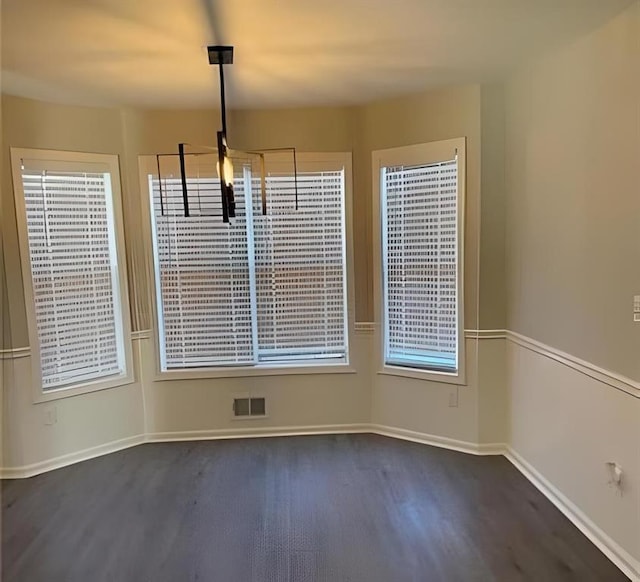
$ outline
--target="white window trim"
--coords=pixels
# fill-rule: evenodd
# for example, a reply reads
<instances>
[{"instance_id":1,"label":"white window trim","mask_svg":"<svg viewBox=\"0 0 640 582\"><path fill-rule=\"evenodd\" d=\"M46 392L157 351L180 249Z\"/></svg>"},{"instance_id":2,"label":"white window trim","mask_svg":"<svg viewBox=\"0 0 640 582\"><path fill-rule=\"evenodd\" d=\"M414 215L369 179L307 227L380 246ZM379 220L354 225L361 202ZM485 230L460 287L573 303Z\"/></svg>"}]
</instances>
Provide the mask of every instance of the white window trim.
<instances>
[{"instance_id":1,"label":"white window trim","mask_svg":"<svg viewBox=\"0 0 640 582\"><path fill-rule=\"evenodd\" d=\"M31 348L32 388L32 398L34 403L41 403L126 385L134 382L134 373L131 332L129 300L127 280L124 233L123 226L119 161L117 155L22 148L11 148L11 160L21 266L29 339ZM115 228L118 282L120 295L121 321L115 322L122 327L124 346L125 373L54 388L47 391L43 390L40 362L40 354L31 271L28 231L21 166L21 159L37 160L44 162L53 162L90 164L95 163L108 166L112 191L113 216Z\"/></svg>"},{"instance_id":2,"label":"white window trim","mask_svg":"<svg viewBox=\"0 0 640 582\"><path fill-rule=\"evenodd\" d=\"M271 376L306 375L329 374L352 374L358 371L348 363L335 364L301 363L284 365L280 364L276 365L262 364L251 366L197 368L161 371L157 369L154 377L154 381L164 381L198 379L208 379L242 377Z\"/></svg>"},{"instance_id":3,"label":"white window trim","mask_svg":"<svg viewBox=\"0 0 640 582\"><path fill-rule=\"evenodd\" d=\"M375 365L378 374L419 379L439 383L466 385L466 356L464 330L464 242L465 234L464 227L466 180L466 137L375 151L372 151L373 230L374 254L373 258L375 327L376 340ZM458 319L458 369L456 373L422 369L415 367L386 364L384 360L384 325L383 250L381 195L381 168L396 165L415 165L454 159L457 153L458 159L458 295L457 299Z\"/></svg>"},{"instance_id":4,"label":"white window trim","mask_svg":"<svg viewBox=\"0 0 640 582\"><path fill-rule=\"evenodd\" d=\"M289 364L276 363L247 366L206 367L174 370L161 370L161 340L157 321L158 313L158 304L154 258L147 263L149 281L154 282L150 290L151 295L155 364L155 381L266 376L356 373L356 369L351 366L350 352L351 338L355 331L355 303L352 222L352 152L296 152L297 164L324 164L344 167L345 202L344 200L345 220L346 286L346 331L345 340L346 356L338 363L319 363L318 360L300 361ZM153 217L148 182L148 174L157 174L157 161L155 155L139 155L140 189L144 203L143 211L146 215L144 221L144 237L148 255L155 258L153 244ZM284 161L291 160L283 154L279 157ZM273 159L278 162L277 154Z\"/></svg>"}]
</instances>

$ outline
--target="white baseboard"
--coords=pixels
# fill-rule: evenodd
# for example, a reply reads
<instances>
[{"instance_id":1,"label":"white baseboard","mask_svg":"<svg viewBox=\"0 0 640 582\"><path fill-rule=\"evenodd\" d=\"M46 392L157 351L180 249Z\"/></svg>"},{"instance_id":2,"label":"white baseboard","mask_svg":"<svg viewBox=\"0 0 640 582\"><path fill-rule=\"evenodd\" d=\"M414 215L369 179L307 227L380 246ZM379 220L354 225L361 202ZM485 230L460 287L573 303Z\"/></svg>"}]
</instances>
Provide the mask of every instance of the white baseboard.
<instances>
[{"instance_id":1,"label":"white baseboard","mask_svg":"<svg viewBox=\"0 0 640 582\"><path fill-rule=\"evenodd\" d=\"M148 433L146 442L168 442L235 439L293 436L322 435L331 434L351 434L371 432L368 424L361 423L357 424L325 425L310 426L270 427L186 431L164 432Z\"/></svg>"},{"instance_id":2,"label":"white baseboard","mask_svg":"<svg viewBox=\"0 0 640 582\"><path fill-rule=\"evenodd\" d=\"M36 463L17 467L0 468L0 479L11 479L26 478L141 444L148 442L169 442L255 438L314 435L371 433L420 443L477 455L491 455L502 454L505 450L505 444L478 444L386 426L363 423L349 424L303 426L226 429L185 431L159 432L135 436L60 456Z\"/></svg>"},{"instance_id":3,"label":"white baseboard","mask_svg":"<svg viewBox=\"0 0 640 582\"><path fill-rule=\"evenodd\" d=\"M363 423L357 424L305 426L297 427L266 427L247 429L232 429L193 431L150 433L147 437L147 442L165 442L254 438L334 434L350 434L369 433L401 439L477 455L496 455L503 454L506 449L506 445L502 443L488 444L478 444L386 426Z\"/></svg>"},{"instance_id":4,"label":"white baseboard","mask_svg":"<svg viewBox=\"0 0 640 582\"><path fill-rule=\"evenodd\" d=\"M592 542L627 576L634 582L640 582L640 562L633 557L592 521L572 502L550 482L534 467L519 454L509 446L504 456Z\"/></svg>"},{"instance_id":5,"label":"white baseboard","mask_svg":"<svg viewBox=\"0 0 640 582\"><path fill-rule=\"evenodd\" d=\"M145 442L145 437L142 435L137 435L75 452L63 455L35 463L18 467L4 468L0 469L0 479L17 479L26 478L74 464L80 462L115 452L141 444Z\"/></svg>"},{"instance_id":6,"label":"white baseboard","mask_svg":"<svg viewBox=\"0 0 640 582\"><path fill-rule=\"evenodd\" d=\"M475 455L499 455L504 454L507 446L503 443L493 443L481 444L453 439L394 427L372 424L369 432L395 438L424 444Z\"/></svg>"}]
</instances>

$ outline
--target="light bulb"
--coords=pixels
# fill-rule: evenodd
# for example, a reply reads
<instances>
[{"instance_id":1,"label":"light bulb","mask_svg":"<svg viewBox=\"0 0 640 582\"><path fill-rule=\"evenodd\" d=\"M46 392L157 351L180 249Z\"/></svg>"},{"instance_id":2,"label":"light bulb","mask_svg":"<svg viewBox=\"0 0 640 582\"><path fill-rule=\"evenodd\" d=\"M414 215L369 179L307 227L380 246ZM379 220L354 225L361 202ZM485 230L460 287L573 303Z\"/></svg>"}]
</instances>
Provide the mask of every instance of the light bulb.
<instances>
[{"instance_id":1,"label":"light bulb","mask_svg":"<svg viewBox=\"0 0 640 582\"><path fill-rule=\"evenodd\" d=\"M222 168L222 176L220 169L220 162L218 161L216 165L218 176L221 180L222 179L227 186L233 186L233 165L231 159L227 156L225 156Z\"/></svg>"}]
</instances>

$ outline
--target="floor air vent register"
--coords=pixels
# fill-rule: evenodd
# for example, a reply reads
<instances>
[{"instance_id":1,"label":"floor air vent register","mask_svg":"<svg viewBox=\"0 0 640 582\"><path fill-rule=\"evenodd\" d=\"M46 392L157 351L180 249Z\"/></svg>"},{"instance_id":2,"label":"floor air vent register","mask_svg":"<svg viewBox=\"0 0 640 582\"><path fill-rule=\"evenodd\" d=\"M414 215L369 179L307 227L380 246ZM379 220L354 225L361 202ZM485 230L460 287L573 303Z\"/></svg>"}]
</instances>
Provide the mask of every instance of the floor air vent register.
<instances>
[{"instance_id":1,"label":"floor air vent register","mask_svg":"<svg viewBox=\"0 0 640 582\"><path fill-rule=\"evenodd\" d=\"M257 417L266 417L266 403L264 397L257 397L255 398L234 398L233 403L233 414L234 418Z\"/></svg>"}]
</instances>

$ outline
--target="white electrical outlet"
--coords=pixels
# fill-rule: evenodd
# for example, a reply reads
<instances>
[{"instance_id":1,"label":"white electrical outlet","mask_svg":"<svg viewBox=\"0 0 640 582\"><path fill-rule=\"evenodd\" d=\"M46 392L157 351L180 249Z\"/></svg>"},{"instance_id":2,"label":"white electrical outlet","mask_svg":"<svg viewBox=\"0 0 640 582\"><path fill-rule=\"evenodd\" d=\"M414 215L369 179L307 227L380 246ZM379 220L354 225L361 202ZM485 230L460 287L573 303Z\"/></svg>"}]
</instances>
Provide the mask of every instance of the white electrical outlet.
<instances>
[{"instance_id":1,"label":"white electrical outlet","mask_svg":"<svg viewBox=\"0 0 640 582\"><path fill-rule=\"evenodd\" d=\"M634 296L633 308L634 322L640 322L640 295L635 295L637 296Z\"/></svg>"},{"instance_id":2,"label":"white electrical outlet","mask_svg":"<svg viewBox=\"0 0 640 582\"><path fill-rule=\"evenodd\" d=\"M51 426L57 423L57 409L54 405L54 407L48 408L44 411L44 424L47 426Z\"/></svg>"},{"instance_id":3,"label":"white electrical outlet","mask_svg":"<svg viewBox=\"0 0 640 582\"><path fill-rule=\"evenodd\" d=\"M609 471L610 477L608 483L609 485L616 488L621 496L623 492L623 475L624 475L622 467L618 463L614 462L607 462L606 465Z\"/></svg>"}]
</instances>

